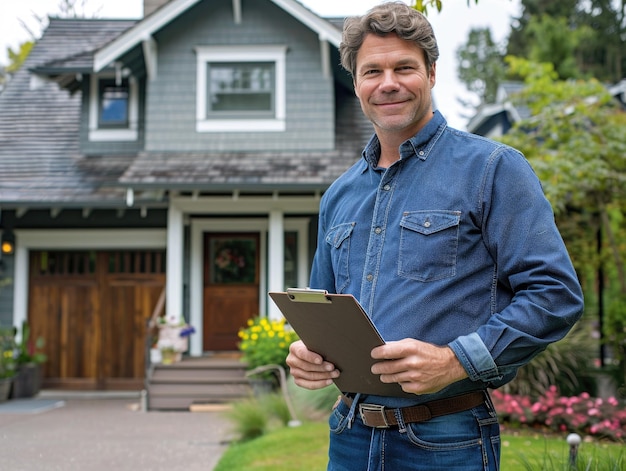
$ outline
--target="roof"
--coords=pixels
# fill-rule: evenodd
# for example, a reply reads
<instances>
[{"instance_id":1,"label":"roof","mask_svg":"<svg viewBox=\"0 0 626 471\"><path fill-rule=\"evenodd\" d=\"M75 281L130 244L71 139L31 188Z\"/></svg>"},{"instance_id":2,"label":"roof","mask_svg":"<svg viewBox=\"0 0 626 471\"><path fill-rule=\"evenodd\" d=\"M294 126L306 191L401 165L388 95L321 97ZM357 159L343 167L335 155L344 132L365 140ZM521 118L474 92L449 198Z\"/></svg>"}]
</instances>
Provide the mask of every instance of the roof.
<instances>
[{"instance_id":1,"label":"roof","mask_svg":"<svg viewBox=\"0 0 626 471\"><path fill-rule=\"evenodd\" d=\"M79 57L89 56L95 50L113 39L137 22L124 20L65 19L51 18L48 28L31 52L24 65L14 76L0 95L0 202L45 202L83 200L103 204L107 201L123 198L123 191L104 186L117 181L133 159L121 155L104 159L87 159L79 153L80 94L71 94L51 81L45 81L32 75L30 71L50 62L54 58L67 61Z\"/></svg>"},{"instance_id":2,"label":"roof","mask_svg":"<svg viewBox=\"0 0 626 471\"><path fill-rule=\"evenodd\" d=\"M184 12L202 0L170 0L132 28L130 28L113 41L98 51L94 58L94 68L96 73L108 66L121 56L143 42ZM317 33L321 40L326 40L338 48L341 38L341 31L328 21L318 16L298 2L293 0L269 0L291 15L313 31Z\"/></svg>"},{"instance_id":3,"label":"roof","mask_svg":"<svg viewBox=\"0 0 626 471\"><path fill-rule=\"evenodd\" d=\"M141 152L136 154L83 155L80 149L81 94L77 86L59 85L54 80L79 80L81 71L93 72L93 62L99 51L110 46L139 24L137 20L69 19L50 18L50 24L22 67L0 95L0 203L4 207L31 206L125 206L127 188L151 190L146 193L177 188L207 190L214 188L227 189L309 189L323 190L359 157L361 149L371 135L372 127L363 115L352 91L340 85L336 85L336 149L325 151L299 151L267 154L243 153L198 154ZM291 0L282 2L306 16L301 5ZM135 200L138 204L143 196L137 194ZM152 15L168 9L166 5ZM45 75L53 80L44 80Z\"/></svg>"}]
</instances>

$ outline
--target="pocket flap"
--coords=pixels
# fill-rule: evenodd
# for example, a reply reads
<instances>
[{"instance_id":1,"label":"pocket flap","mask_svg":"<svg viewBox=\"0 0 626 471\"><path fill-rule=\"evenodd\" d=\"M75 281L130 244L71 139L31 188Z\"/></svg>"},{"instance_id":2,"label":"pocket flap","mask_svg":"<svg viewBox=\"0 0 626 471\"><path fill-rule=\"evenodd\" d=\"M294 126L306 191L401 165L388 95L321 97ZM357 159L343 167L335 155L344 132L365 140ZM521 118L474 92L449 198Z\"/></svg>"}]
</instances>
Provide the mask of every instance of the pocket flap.
<instances>
[{"instance_id":1,"label":"pocket flap","mask_svg":"<svg viewBox=\"0 0 626 471\"><path fill-rule=\"evenodd\" d=\"M342 242L350 236L356 223L354 221L349 223L345 223L332 227L327 233L325 239L327 243L337 248L341 247Z\"/></svg>"},{"instance_id":2,"label":"pocket flap","mask_svg":"<svg viewBox=\"0 0 626 471\"><path fill-rule=\"evenodd\" d=\"M418 211L414 212L405 212L400 223L401 227L408 229L427 235L452 227L459 225L461 212L457 211Z\"/></svg>"}]
</instances>

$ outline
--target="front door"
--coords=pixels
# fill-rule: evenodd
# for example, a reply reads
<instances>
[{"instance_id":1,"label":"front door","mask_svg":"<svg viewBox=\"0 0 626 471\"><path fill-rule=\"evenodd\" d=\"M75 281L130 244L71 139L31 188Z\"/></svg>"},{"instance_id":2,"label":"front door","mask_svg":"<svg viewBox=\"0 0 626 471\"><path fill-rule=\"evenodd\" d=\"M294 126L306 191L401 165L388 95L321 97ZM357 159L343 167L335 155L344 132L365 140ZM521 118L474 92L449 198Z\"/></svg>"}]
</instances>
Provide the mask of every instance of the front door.
<instances>
[{"instance_id":1,"label":"front door","mask_svg":"<svg viewBox=\"0 0 626 471\"><path fill-rule=\"evenodd\" d=\"M238 330L246 325L247 320L259 315L259 233L205 233L204 243L203 320L203 351L237 350Z\"/></svg>"}]
</instances>

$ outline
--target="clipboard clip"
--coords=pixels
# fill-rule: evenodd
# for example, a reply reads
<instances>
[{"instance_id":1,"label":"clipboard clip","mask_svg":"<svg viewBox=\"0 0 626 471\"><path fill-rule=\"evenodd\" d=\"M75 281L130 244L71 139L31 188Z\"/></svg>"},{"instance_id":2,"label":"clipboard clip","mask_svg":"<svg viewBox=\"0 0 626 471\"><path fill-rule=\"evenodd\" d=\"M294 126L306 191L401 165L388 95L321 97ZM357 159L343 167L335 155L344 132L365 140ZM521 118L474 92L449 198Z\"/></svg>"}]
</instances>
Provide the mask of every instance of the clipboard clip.
<instances>
[{"instance_id":1,"label":"clipboard clip","mask_svg":"<svg viewBox=\"0 0 626 471\"><path fill-rule=\"evenodd\" d=\"M328 297L328 293L326 290L305 288L288 288L287 293L290 300L294 302L317 303L322 303L329 304L333 301Z\"/></svg>"}]
</instances>

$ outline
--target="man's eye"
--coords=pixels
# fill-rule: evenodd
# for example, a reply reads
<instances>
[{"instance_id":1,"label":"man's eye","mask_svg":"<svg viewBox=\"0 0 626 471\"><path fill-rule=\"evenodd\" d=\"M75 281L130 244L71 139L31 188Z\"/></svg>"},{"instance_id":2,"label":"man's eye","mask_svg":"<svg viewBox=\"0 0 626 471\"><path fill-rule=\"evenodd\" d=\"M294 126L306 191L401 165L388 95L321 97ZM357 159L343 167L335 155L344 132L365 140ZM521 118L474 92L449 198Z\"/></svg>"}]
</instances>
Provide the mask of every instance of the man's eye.
<instances>
[{"instance_id":1,"label":"man's eye","mask_svg":"<svg viewBox=\"0 0 626 471\"><path fill-rule=\"evenodd\" d=\"M366 70L364 73L364 75L371 75L375 74L379 72L379 70L375 69L369 69L371 70Z\"/></svg>"}]
</instances>

